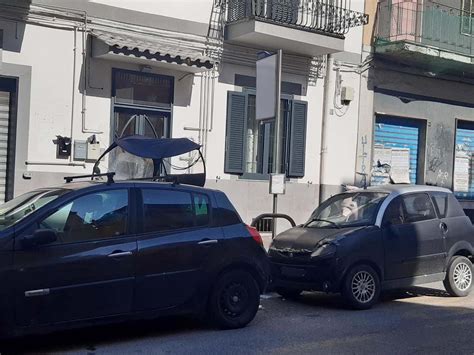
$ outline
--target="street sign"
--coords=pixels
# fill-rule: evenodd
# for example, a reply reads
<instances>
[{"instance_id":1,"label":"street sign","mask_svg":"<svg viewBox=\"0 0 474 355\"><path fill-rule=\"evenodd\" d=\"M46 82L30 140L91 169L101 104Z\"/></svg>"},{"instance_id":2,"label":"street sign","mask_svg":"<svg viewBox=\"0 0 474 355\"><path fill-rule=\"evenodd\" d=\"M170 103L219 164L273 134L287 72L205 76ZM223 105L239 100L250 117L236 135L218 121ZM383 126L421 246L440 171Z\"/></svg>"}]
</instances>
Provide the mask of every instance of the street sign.
<instances>
[{"instance_id":1,"label":"street sign","mask_svg":"<svg viewBox=\"0 0 474 355\"><path fill-rule=\"evenodd\" d=\"M281 194L285 194L285 174L271 174L270 177L270 189L269 193L275 195Z\"/></svg>"},{"instance_id":2,"label":"street sign","mask_svg":"<svg viewBox=\"0 0 474 355\"><path fill-rule=\"evenodd\" d=\"M256 96L256 119L259 120L271 119L275 118L276 97L277 83L277 75L278 55L274 54L265 57L262 59L256 61L256 71L257 75L256 82L256 87L257 91Z\"/></svg>"}]
</instances>

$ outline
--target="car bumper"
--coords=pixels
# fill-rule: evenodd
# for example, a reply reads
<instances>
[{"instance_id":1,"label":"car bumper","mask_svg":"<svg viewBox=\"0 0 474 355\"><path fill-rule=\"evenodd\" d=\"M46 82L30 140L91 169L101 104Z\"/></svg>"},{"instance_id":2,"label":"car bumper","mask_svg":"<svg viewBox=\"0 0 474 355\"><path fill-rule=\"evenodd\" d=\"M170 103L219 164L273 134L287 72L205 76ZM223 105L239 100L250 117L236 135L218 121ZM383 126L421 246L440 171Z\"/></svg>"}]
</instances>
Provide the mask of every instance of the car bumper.
<instances>
[{"instance_id":1,"label":"car bumper","mask_svg":"<svg viewBox=\"0 0 474 355\"><path fill-rule=\"evenodd\" d=\"M271 284L272 288L283 287L311 291L338 292L340 288L340 274L338 266L338 260L335 258L326 258L328 259L315 260L310 263L288 263L281 260L270 260L272 279Z\"/></svg>"}]
</instances>

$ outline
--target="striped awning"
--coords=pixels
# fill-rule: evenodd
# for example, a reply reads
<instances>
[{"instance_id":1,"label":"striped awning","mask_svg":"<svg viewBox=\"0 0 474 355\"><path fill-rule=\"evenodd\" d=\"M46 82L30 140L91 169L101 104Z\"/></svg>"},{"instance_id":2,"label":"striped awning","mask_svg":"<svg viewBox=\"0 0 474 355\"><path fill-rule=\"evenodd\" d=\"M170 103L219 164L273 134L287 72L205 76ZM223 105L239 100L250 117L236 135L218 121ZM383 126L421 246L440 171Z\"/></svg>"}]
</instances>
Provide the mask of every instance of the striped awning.
<instances>
[{"instance_id":1,"label":"striped awning","mask_svg":"<svg viewBox=\"0 0 474 355\"><path fill-rule=\"evenodd\" d=\"M93 57L99 57L110 54L125 56L159 62L175 64L204 70L213 68L215 64L215 60L206 55L206 44L205 39L200 36L163 31L151 34L141 33L129 31L125 32L109 32L98 30L92 30L92 36L94 37L93 48Z\"/></svg>"}]
</instances>

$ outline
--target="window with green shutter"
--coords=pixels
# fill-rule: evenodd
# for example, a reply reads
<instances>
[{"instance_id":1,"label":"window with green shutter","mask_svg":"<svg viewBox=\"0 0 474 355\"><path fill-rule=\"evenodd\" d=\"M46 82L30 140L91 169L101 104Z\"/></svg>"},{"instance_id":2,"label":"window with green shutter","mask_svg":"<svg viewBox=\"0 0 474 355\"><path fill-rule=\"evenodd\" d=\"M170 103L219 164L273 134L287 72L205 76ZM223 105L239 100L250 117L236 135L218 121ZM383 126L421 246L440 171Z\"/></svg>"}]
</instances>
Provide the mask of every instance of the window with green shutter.
<instances>
[{"instance_id":1,"label":"window with green shutter","mask_svg":"<svg viewBox=\"0 0 474 355\"><path fill-rule=\"evenodd\" d=\"M232 174L244 174L244 150L246 142L245 135L247 123L247 95L239 92L228 92L227 109L226 145L225 150L225 172Z\"/></svg>"},{"instance_id":2,"label":"window with green shutter","mask_svg":"<svg viewBox=\"0 0 474 355\"><path fill-rule=\"evenodd\" d=\"M227 113L227 123L225 161L225 172L231 174L237 174L245 178L266 178L273 170L273 147L275 127L275 120L257 121L255 114L256 97L254 91L249 92L228 92ZM283 129L280 137L282 144L281 171L285 171L288 177L303 177L305 167L306 119L307 102L292 100L284 96L281 100L281 116Z\"/></svg>"},{"instance_id":3,"label":"window with green shutter","mask_svg":"<svg viewBox=\"0 0 474 355\"><path fill-rule=\"evenodd\" d=\"M305 170L305 151L306 137L307 115L307 103L302 101L295 101L292 102L291 126L289 148L289 165L287 175L290 177L295 177L300 178L304 176Z\"/></svg>"}]
</instances>

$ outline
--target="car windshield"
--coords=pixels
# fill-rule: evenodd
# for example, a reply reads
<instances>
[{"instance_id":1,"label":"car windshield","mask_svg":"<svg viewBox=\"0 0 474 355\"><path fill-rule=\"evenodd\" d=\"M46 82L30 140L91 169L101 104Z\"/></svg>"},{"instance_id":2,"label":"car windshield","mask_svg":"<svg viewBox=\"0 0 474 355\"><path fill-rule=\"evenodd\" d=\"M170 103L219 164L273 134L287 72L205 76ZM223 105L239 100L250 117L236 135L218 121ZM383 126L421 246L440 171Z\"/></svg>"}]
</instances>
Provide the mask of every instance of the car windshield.
<instances>
[{"instance_id":1,"label":"car windshield","mask_svg":"<svg viewBox=\"0 0 474 355\"><path fill-rule=\"evenodd\" d=\"M371 225L375 223L376 216L381 203L388 195L387 193L375 192L354 192L335 195L324 202L314 211L305 227L320 228L339 228L357 226Z\"/></svg>"},{"instance_id":2,"label":"car windshield","mask_svg":"<svg viewBox=\"0 0 474 355\"><path fill-rule=\"evenodd\" d=\"M37 190L26 193L15 198L7 202L0 206L0 231L6 229L6 228L15 224L30 214L34 211L39 209L48 203L54 200L60 196L70 191L66 189L46 189L41 190Z\"/></svg>"}]
</instances>

